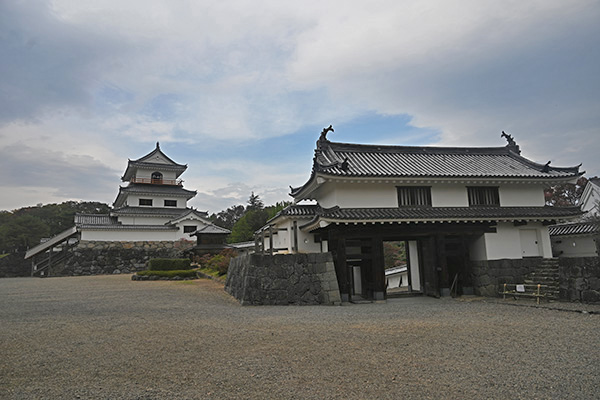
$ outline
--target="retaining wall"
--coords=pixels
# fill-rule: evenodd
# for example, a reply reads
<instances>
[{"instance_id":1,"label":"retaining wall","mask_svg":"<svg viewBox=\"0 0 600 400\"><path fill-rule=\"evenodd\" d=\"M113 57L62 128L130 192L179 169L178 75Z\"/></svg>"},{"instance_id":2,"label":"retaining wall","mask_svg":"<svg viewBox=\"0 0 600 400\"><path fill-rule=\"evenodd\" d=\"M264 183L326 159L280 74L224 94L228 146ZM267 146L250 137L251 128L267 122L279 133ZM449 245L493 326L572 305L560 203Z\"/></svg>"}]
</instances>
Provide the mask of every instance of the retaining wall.
<instances>
[{"instance_id":1,"label":"retaining wall","mask_svg":"<svg viewBox=\"0 0 600 400\"><path fill-rule=\"evenodd\" d=\"M572 301L580 301L588 303L600 303L600 257L579 257L575 258L567 257L561 257L559 260L559 280L560 298Z\"/></svg>"},{"instance_id":2,"label":"retaining wall","mask_svg":"<svg viewBox=\"0 0 600 400\"><path fill-rule=\"evenodd\" d=\"M66 261L51 268L50 276L68 276L131 273L145 270L147 261L152 258L184 258L184 252L194 247L197 242L193 241L179 240L181 241L138 241L134 242L106 241L80 241L69 256Z\"/></svg>"},{"instance_id":3,"label":"retaining wall","mask_svg":"<svg viewBox=\"0 0 600 400\"><path fill-rule=\"evenodd\" d=\"M505 259L497 260L471 261L471 267L474 291L476 295L491 297L498 296L499 285L505 283L523 283L526 275L534 271L536 266L540 263L539 259L529 259Z\"/></svg>"},{"instance_id":4,"label":"retaining wall","mask_svg":"<svg viewBox=\"0 0 600 400\"><path fill-rule=\"evenodd\" d=\"M341 302L338 285L331 253L312 253L310 254L289 254L267 255L253 254L236 257L230 261L225 288L227 292L237 299L244 305L280 305L337 304Z\"/></svg>"}]
</instances>

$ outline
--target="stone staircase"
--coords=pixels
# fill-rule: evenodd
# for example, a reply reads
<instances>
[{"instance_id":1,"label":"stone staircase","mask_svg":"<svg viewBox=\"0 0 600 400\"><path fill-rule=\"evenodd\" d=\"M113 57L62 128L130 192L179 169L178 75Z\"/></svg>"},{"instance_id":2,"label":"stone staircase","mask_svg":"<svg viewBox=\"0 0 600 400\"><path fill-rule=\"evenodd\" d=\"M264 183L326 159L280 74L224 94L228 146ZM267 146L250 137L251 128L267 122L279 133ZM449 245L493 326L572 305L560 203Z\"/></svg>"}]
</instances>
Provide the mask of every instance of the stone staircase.
<instances>
[{"instance_id":1,"label":"stone staircase","mask_svg":"<svg viewBox=\"0 0 600 400\"><path fill-rule=\"evenodd\" d=\"M540 260L540 263L535 267L534 271L525 276L524 283L529 284L540 284L546 286L546 292L549 299L559 299L559 263L558 258L553 258L547 259L545 258Z\"/></svg>"}]
</instances>

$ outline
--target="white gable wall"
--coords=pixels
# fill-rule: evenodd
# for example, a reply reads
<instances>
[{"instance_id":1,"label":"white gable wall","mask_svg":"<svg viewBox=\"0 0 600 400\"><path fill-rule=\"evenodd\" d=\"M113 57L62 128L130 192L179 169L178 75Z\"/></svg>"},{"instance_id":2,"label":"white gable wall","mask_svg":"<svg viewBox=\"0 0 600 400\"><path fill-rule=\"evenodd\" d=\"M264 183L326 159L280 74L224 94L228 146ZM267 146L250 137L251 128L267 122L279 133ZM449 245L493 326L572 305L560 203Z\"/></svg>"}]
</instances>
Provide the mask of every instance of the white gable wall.
<instances>
[{"instance_id":1,"label":"white gable wall","mask_svg":"<svg viewBox=\"0 0 600 400\"><path fill-rule=\"evenodd\" d=\"M582 195L581 201L581 205L582 211L587 212L592 211L592 213L599 213L600 211L597 207L600 200L600 188L593 183L589 182L586 186Z\"/></svg>"}]
</instances>

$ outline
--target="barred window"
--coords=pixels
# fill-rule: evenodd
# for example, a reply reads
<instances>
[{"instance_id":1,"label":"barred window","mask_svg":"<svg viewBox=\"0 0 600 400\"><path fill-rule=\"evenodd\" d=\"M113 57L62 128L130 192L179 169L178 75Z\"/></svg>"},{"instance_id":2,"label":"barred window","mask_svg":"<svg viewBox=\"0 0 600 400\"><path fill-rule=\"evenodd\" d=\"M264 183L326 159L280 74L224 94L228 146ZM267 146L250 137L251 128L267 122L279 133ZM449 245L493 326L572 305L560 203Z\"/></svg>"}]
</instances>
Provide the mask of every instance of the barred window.
<instances>
[{"instance_id":1,"label":"barred window","mask_svg":"<svg viewBox=\"0 0 600 400\"><path fill-rule=\"evenodd\" d=\"M432 206L431 197L431 188L429 187L405 186L407 187L397 187L398 199L398 204L400 207L407 206Z\"/></svg>"},{"instance_id":2,"label":"barred window","mask_svg":"<svg viewBox=\"0 0 600 400\"><path fill-rule=\"evenodd\" d=\"M139 205L142 206L152 206L153 204L153 203L152 199L139 199Z\"/></svg>"},{"instance_id":3,"label":"barred window","mask_svg":"<svg viewBox=\"0 0 600 400\"><path fill-rule=\"evenodd\" d=\"M191 233L196 231L197 230L197 226L187 226L187 225L183 227L184 229L183 228L184 233Z\"/></svg>"},{"instance_id":4,"label":"barred window","mask_svg":"<svg viewBox=\"0 0 600 400\"><path fill-rule=\"evenodd\" d=\"M471 206L500 206L498 187L467 187L469 204Z\"/></svg>"},{"instance_id":5,"label":"barred window","mask_svg":"<svg viewBox=\"0 0 600 400\"><path fill-rule=\"evenodd\" d=\"M164 206L167 207L177 207L177 201L175 200L164 200Z\"/></svg>"}]
</instances>

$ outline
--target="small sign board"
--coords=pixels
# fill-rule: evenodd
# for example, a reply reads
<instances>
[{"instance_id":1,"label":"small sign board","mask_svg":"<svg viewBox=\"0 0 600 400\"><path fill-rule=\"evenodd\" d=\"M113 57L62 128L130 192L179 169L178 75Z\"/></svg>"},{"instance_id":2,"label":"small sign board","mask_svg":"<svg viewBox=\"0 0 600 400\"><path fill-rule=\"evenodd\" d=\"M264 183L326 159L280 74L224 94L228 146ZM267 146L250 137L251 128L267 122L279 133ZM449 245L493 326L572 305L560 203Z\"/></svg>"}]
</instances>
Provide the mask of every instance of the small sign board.
<instances>
[{"instance_id":1,"label":"small sign board","mask_svg":"<svg viewBox=\"0 0 600 400\"><path fill-rule=\"evenodd\" d=\"M520 292L521 293L525 292L525 286L522 284L517 284L516 287L516 292Z\"/></svg>"}]
</instances>

